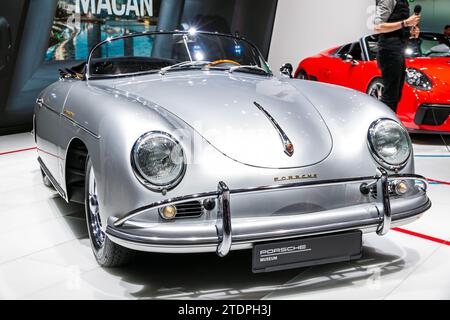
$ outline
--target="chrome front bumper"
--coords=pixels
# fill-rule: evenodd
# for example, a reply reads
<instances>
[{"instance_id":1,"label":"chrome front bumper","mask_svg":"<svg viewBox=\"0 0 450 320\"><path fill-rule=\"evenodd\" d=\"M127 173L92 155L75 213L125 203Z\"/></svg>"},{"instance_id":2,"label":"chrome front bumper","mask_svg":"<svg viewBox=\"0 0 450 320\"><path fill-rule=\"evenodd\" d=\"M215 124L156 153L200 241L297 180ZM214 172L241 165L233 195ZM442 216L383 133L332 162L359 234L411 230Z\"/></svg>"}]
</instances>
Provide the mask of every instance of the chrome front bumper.
<instances>
[{"instance_id":1,"label":"chrome front bumper","mask_svg":"<svg viewBox=\"0 0 450 320\"><path fill-rule=\"evenodd\" d=\"M166 200L132 212L120 219L112 217L108 220L108 224L106 232L110 239L120 245L139 251L184 253L191 252L208 252L215 251L220 257L224 257L232 250L251 248L257 242L271 241L294 238L359 229L365 232L375 232L379 235L385 235L393 225L403 224L419 217L422 213L430 208L431 203L426 195L427 181L424 177L416 175L389 175L385 170L380 168L377 176L339 180L317 181L244 189L230 190L224 182L219 182L217 191L213 192ZM286 189L297 189L353 183L361 183L362 192L376 193L376 202L365 203L326 211L318 215L300 214L299 215L245 218L232 218L230 195ZM179 226L169 223L159 223L142 230L130 223L133 218L137 217L146 209L157 209L167 205L181 203L195 199L201 200L217 196L218 206L217 221L202 221L187 226L183 225ZM421 183L420 192L413 197L401 198L391 201L390 192L390 181L409 180Z\"/></svg>"}]
</instances>

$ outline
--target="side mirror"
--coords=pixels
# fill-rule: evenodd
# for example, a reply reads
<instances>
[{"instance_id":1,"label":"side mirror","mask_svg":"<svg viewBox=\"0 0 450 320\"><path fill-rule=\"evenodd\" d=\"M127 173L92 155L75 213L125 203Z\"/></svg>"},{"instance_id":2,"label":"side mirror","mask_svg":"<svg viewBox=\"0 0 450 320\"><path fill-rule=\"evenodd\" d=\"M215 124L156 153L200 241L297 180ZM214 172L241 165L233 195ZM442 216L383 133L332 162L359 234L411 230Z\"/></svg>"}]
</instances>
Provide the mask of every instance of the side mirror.
<instances>
[{"instance_id":1,"label":"side mirror","mask_svg":"<svg viewBox=\"0 0 450 320\"><path fill-rule=\"evenodd\" d=\"M2 17L0 17L0 71L5 68L10 59L11 52L12 48L11 39L11 34L9 25L6 20Z\"/></svg>"},{"instance_id":2,"label":"side mirror","mask_svg":"<svg viewBox=\"0 0 450 320\"><path fill-rule=\"evenodd\" d=\"M285 64L284 63L280 69L281 74L287 77L291 78L293 77L292 72L293 74L293 68L292 64L288 63Z\"/></svg>"},{"instance_id":3,"label":"side mirror","mask_svg":"<svg viewBox=\"0 0 450 320\"><path fill-rule=\"evenodd\" d=\"M354 57L350 54L345 54L342 56L342 60L347 63L351 63L354 66L359 65L359 62L353 58Z\"/></svg>"},{"instance_id":4,"label":"side mirror","mask_svg":"<svg viewBox=\"0 0 450 320\"><path fill-rule=\"evenodd\" d=\"M342 59L344 62L348 62L348 63L353 61L354 60L352 55L348 54L344 54L342 57Z\"/></svg>"}]
</instances>

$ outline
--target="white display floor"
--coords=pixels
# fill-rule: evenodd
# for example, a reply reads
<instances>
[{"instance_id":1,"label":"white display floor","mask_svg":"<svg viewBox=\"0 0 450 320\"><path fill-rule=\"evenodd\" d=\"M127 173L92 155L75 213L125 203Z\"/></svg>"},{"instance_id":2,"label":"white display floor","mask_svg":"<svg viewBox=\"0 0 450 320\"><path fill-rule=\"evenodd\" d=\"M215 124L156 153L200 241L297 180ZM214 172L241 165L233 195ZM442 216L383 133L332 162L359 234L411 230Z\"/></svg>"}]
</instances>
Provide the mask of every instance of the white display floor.
<instances>
[{"instance_id":1,"label":"white display floor","mask_svg":"<svg viewBox=\"0 0 450 320\"><path fill-rule=\"evenodd\" d=\"M434 206L420 220L404 227L404 232L392 231L385 237L370 235L364 237L364 254L362 259L355 262L334 264L273 273L253 275L251 271L251 251L233 252L223 260L212 254L183 255L140 254L134 263L126 268L109 270L100 268L93 258L89 244L82 207L67 204L54 192L43 186L35 150L21 150L35 147L30 133L0 137L0 217L2 224L0 228L0 299L144 299L148 298L167 299L190 299L194 298L213 299L245 298L252 299L450 299L450 184L430 184L429 193ZM420 136L415 142L417 173L436 180L450 181L450 149L440 137Z\"/></svg>"}]
</instances>

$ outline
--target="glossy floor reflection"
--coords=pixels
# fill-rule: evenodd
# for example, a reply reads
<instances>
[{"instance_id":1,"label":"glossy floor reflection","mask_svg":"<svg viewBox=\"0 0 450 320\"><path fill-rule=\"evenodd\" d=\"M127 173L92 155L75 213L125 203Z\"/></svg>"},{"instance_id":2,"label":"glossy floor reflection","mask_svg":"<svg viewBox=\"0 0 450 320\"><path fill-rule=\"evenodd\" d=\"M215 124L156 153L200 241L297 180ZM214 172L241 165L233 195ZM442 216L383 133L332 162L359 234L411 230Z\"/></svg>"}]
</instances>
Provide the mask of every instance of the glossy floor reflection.
<instances>
[{"instance_id":1,"label":"glossy floor reflection","mask_svg":"<svg viewBox=\"0 0 450 320\"><path fill-rule=\"evenodd\" d=\"M257 275L251 273L251 251L233 252L225 259L219 259L213 254L177 255L151 254L139 254L132 265L126 268L109 270L98 267L92 255L87 236L82 207L67 204L56 194L42 185L34 150L5 154L5 152L33 147L32 137L28 134L0 137L0 217L3 223L0 233L0 298L9 299L244 299L450 299L450 246L421 238L393 231L385 237L370 235L364 237L364 256L357 262L342 263ZM450 181L450 139L430 136L414 136L417 172L435 180ZM434 207L420 220L403 228L422 234L450 241L450 186L443 184L431 184L430 195Z\"/></svg>"}]
</instances>

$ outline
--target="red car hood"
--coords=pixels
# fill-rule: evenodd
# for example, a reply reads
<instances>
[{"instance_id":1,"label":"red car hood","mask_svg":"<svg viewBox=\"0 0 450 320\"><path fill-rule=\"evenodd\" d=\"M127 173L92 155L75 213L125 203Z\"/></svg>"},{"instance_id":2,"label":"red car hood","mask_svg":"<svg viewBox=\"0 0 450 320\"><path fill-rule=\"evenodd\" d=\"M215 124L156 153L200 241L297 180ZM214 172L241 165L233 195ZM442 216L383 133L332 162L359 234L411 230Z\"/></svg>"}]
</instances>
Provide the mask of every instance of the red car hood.
<instances>
[{"instance_id":1,"label":"red car hood","mask_svg":"<svg viewBox=\"0 0 450 320\"><path fill-rule=\"evenodd\" d=\"M407 66L409 67L418 69L425 73L432 80L435 85L440 84L438 85L450 86L450 57L440 58L433 57L435 58L425 58L407 59Z\"/></svg>"}]
</instances>

